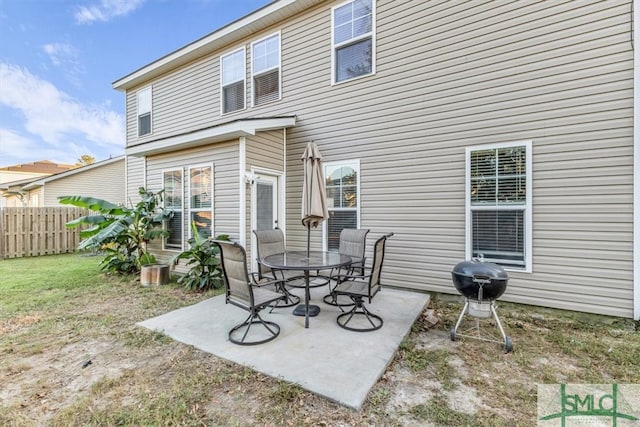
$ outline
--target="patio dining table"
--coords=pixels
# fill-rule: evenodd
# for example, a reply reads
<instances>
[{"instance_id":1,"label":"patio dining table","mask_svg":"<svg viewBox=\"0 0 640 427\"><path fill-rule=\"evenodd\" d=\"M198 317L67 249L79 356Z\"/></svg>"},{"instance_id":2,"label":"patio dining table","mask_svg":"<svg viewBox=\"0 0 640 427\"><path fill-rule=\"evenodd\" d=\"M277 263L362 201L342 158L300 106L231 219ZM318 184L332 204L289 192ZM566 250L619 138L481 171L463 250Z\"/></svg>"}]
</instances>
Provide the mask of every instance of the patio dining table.
<instances>
[{"instance_id":1,"label":"patio dining table","mask_svg":"<svg viewBox=\"0 0 640 427\"><path fill-rule=\"evenodd\" d=\"M286 251L282 253L273 254L257 261L269 268L283 270L295 270L304 272L305 286L305 303L299 305L294 309L293 314L299 316L305 316L305 328L309 328L309 317L317 316L321 310L319 306L309 304L310 294L309 284L310 278L310 271L315 270L324 270L349 266L352 261L351 257L336 252L322 251Z\"/></svg>"}]
</instances>

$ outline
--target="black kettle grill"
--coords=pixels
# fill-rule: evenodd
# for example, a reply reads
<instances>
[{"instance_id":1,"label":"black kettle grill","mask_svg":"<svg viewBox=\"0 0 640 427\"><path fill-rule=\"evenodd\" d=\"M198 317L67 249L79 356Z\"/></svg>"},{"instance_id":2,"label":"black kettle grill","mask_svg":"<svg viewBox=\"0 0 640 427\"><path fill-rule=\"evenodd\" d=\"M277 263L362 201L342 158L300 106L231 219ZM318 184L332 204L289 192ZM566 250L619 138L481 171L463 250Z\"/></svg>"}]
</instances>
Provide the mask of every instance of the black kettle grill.
<instances>
[{"instance_id":1,"label":"black kettle grill","mask_svg":"<svg viewBox=\"0 0 640 427\"><path fill-rule=\"evenodd\" d=\"M509 278L504 269L497 264L485 262L478 260L469 260L458 263L452 270L452 279L456 288L465 298L465 303L455 326L450 329L450 340L455 341L458 336L471 338L494 342L500 342L481 333L479 319L493 316L501 333L503 339L505 352L510 352L513 348L510 337L506 335L497 314L494 301L505 292ZM475 326L470 330L476 333L472 335L461 334L457 332L464 316L467 313L476 318Z\"/></svg>"}]
</instances>

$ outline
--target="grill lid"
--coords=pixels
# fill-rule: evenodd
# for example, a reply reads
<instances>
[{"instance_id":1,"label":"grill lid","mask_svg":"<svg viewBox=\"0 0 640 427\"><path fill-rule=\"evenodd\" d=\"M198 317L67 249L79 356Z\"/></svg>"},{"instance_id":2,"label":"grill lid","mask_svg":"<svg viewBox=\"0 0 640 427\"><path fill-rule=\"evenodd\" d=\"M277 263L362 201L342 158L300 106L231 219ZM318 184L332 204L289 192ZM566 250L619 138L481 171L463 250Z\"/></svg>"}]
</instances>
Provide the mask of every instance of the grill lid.
<instances>
[{"instance_id":1,"label":"grill lid","mask_svg":"<svg viewBox=\"0 0 640 427\"><path fill-rule=\"evenodd\" d=\"M508 280L508 275L504 269L497 264L472 260L468 260L457 263L452 272L458 275L473 278L480 278L495 279Z\"/></svg>"}]
</instances>

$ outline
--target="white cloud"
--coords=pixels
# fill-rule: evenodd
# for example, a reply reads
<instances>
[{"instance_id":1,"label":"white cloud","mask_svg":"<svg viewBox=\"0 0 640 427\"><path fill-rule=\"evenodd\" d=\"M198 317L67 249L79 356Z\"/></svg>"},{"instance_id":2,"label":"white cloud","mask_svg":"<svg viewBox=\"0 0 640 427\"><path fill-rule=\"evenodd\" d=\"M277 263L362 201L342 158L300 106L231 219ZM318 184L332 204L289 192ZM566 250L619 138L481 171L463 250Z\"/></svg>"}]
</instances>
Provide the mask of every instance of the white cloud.
<instances>
[{"instance_id":1,"label":"white cloud","mask_svg":"<svg viewBox=\"0 0 640 427\"><path fill-rule=\"evenodd\" d=\"M54 65L62 65L68 62L77 62L77 55L76 51L74 47L68 44L64 43L51 43L43 46L43 49L47 54Z\"/></svg>"},{"instance_id":2,"label":"white cloud","mask_svg":"<svg viewBox=\"0 0 640 427\"><path fill-rule=\"evenodd\" d=\"M63 146L58 147L52 146L43 146L34 139L27 137L12 129L0 128L0 150L3 154L0 158L0 167L26 163L42 160L49 160L56 163L73 164L80 155L75 155L78 150L73 147ZM83 154L92 152L85 147Z\"/></svg>"},{"instance_id":3,"label":"white cloud","mask_svg":"<svg viewBox=\"0 0 640 427\"><path fill-rule=\"evenodd\" d=\"M81 87L82 85L79 76L85 73L85 69L79 60L77 49L72 45L65 43L52 43L43 45L42 49L49 57L53 65L60 68L68 80L77 87Z\"/></svg>"},{"instance_id":4,"label":"white cloud","mask_svg":"<svg viewBox=\"0 0 640 427\"><path fill-rule=\"evenodd\" d=\"M68 148L67 141L83 144L94 144L122 151L125 139L124 122L123 116L103 105L95 105L83 103L56 88L53 84L37 77L24 68L10 64L0 63L0 79L2 86L0 93L0 104L20 112L25 117L24 128L30 133L38 137L51 146L58 148L62 143Z\"/></svg>"},{"instance_id":5,"label":"white cloud","mask_svg":"<svg viewBox=\"0 0 640 427\"><path fill-rule=\"evenodd\" d=\"M105 22L115 17L129 14L143 4L145 0L101 0L100 3L88 6L83 6L78 9L75 14L76 22L82 24L89 24L99 20Z\"/></svg>"}]
</instances>

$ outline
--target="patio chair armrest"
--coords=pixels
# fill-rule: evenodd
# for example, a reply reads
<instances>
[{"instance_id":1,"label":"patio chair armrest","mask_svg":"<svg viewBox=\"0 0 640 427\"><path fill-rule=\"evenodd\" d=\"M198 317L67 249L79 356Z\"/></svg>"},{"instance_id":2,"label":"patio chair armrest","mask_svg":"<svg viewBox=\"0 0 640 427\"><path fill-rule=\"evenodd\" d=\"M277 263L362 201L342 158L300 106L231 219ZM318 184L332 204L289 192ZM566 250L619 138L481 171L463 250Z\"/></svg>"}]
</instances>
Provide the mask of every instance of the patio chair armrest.
<instances>
[{"instance_id":1,"label":"patio chair armrest","mask_svg":"<svg viewBox=\"0 0 640 427\"><path fill-rule=\"evenodd\" d=\"M267 286L270 285L274 285L274 286L278 283L282 282L282 280L275 279L271 280L267 279L263 276L262 280L261 278L260 280L258 273L252 272L251 274L252 286L259 287Z\"/></svg>"},{"instance_id":2,"label":"patio chair armrest","mask_svg":"<svg viewBox=\"0 0 640 427\"><path fill-rule=\"evenodd\" d=\"M341 274L336 276L339 282L345 281L348 280L360 279L360 280L364 279L368 279L370 276L370 274L364 275L345 274Z\"/></svg>"}]
</instances>

